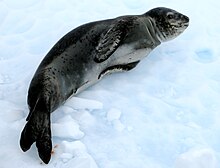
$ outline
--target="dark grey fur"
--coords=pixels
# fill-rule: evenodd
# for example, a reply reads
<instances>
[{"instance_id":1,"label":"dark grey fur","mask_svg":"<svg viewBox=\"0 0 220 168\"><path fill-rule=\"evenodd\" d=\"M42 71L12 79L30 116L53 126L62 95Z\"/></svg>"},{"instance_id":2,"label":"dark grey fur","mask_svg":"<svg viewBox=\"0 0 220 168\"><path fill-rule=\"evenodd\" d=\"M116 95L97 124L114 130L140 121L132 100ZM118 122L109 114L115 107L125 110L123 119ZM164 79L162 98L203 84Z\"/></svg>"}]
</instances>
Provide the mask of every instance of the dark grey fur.
<instances>
[{"instance_id":1,"label":"dark grey fur","mask_svg":"<svg viewBox=\"0 0 220 168\"><path fill-rule=\"evenodd\" d=\"M138 64L140 60L147 56L150 52L162 42L174 38L185 30L188 25L189 19L185 16L173 10L165 8L155 8L142 15L123 16L118 18L94 22L83 25L71 31L58 41L45 57L38 68L31 82L28 93L28 103L30 111L26 121L28 121L21 134L20 145L23 151L27 151L35 141L40 157L44 163L48 163L51 157L52 148L50 122L50 113L57 109L61 105L70 97L85 89L95 83L108 73L131 70Z\"/></svg>"}]
</instances>

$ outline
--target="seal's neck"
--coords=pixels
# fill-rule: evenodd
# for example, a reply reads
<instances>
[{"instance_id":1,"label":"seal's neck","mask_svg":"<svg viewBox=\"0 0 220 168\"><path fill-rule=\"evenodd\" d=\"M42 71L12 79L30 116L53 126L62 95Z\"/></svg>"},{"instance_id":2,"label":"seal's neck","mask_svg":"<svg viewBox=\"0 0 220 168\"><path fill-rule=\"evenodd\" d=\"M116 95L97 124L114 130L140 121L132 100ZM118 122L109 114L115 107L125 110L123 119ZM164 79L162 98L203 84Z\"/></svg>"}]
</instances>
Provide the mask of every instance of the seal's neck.
<instances>
[{"instance_id":1,"label":"seal's neck","mask_svg":"<svg viewBox=\"0 0 220 168\"><path fill-rule=\"evenodd\" d=\"M145 15L145 17L142 21L147 31L146 31L148 35L154 43L158 45L163 42L166 41L164 35L160 32L155 23L152 19L153 18L147 17Z\"/></svg>"}]
</instances>

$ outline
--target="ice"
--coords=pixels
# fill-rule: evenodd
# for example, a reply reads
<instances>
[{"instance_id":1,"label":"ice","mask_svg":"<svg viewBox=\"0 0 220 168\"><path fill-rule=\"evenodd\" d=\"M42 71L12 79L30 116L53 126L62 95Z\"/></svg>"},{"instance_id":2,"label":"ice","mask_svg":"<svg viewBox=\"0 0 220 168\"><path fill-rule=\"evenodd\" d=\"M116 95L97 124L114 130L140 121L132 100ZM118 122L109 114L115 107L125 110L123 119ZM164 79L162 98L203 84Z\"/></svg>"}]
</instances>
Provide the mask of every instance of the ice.
<instances>
[{"instance_id":1,"label":"ice","mask_svg":"<svg viewBox=\"0 0 220 168\"><path fill-rule=\"evenodd\" d=\"M109 110L107 114L107 120L112 123L113 127L117 130L119 131L123 131L125 127L121 122L120 120L121 114L122 112L119 110L115 108L113 108Z\"/></svg>"},{"instance_id":2,"label":"ice","mask_svg":"<svg viewBox=\"0 0 220 168\"><path fill-rule=\"evenodd\" d=\"M107 116L107 120L110 121L116 120L120 119L121 113L121 111L117 109L112 108L112 110L111 108L109 112L108 110Z\"/></svg>"},{"instance_id":3,"label":"ice","mask_svg":"<svg viewBox=\"0 0 220 168\"><path fill-rule=\"evenodd\" d=\"M61 147L63 150L63 154L60 156L65 164L65 167L69 166L76 165L77 168L97 168L97 166L95 162L90 155L89 155L85 146L82 142L78 141L72 142L64 141L61 143Z\"/></svg>"},{"instance_id":4,"label":"ice","mask_svg":"<svg viewBox=\"0 0 220 168\"><path fill-rule=\"evenodd\" d=\"M59 109L64 112L66 114L70 114L74 112L75 110L72 108L68 106L64 106L66 105L63 106Z\"/></svg>"},{"instance_id":5,"label":"ice","mask_svg":"<svg viewBox=\"0 0 220 168\"><path fill-rule=\"evenodd\" d=\"M67 168L71 167L78 168L201 168L219 168L220 154L220 102L220 52L219 48L220 30L220 23L218 19L220 15L220 1L214 0L205 1L179 0L124 0L120 1L114 0L83 0L79 1L73 0L19 0L0 0L0 112L0 168L7 168L14 167L35 168L43 166L38 156L35 143L27 153L22 152L19 146L20 133L26 122L25 120L29 112L26 102L29 84L39 63L51 48L61 37L74 28L85 23L101 19L114 18L121 15L142 14L154 7L163 6L172 8L185 14L190 17L190 25L184 33L174 40L163 44L154 50L148 57L141 61L134 70L124 73L113 74L105 77L97 84L69 100L52 114L53 155L51 161L46 167L51 168Z\"/></svg>"},{"instance_id":6,"label":"ice","mask_svg":"<svg viewBox=\"0 0 220 168\"><path fill-rule=\"evenodd\" d=\"M40 2L37 0L23 0L20 2L16 2L12 0L2 0L3 2L6 6L15 10L18 9L22 9L30 7L35 5Z\"/></svg>"},{"instance_id":7,"label":"ice","mask_svg":"<svg viewBox=\"0 0 220 168\"><path fill-rule=\"evenodd\" d=\"M0 13L1 15L0 15L0 23L3 23L6 18L7 18L7 14L8 14L8 9L7 9L2 2L0 1ZM0 24L0 25L2 25Z\"/></svg>"},{"instance_id":8,"label":"ice","mask_svg":"<svg viewBox=\"0 0 220 168\"><path fill-rule=\"evenodd\" d=\"M16 106L15 104L0 100L0 109L3 109L3 106L5 110L4 113L0 113L0 118L4 118L4 120L2 121L7 122L14 122L20 120L24 117L23 114L24 109L21 108Z\"/></svg>"},{"instance_id":9,"label":"ice","mask_svg":"<svg viewBox=\"0 0 220 168\"><path fill-rule=\"evenodd\" d=\"M214 61L215 61L215 57L213 53L210 49L204 49L196 51L196 60L202 63L210 63Z\"/></svg>"},{"instance_id":10,"label":"ice","mask_svg":"<svg viewBox=\"0 0 220 168\"><path fill-rule=\"evenodd\" d=\"M74 97L70 99L64 104L67 106L69 106L75 109L83 109L94 110L98 110L103 108L103 104L100 102L95 100L91 100L77 97Z\"/></svg>"},{"instance_id":11,"label":"ice","mask_svg":"<svg viewBox=\"0 0 220 168\"><path fill-rule=\"evenodd\" d=\"M208 148L204 149L193 149L185 153L180 155L175 164L175 168L218 168L218 165L217 160L215 154L215 152L211 149Z\"/></svg>"},{"instance_id":12,"label":"ice","mask_svg":"<svg viewBox=\"0 0 220 168\"><path fill-rule=\"evenodd\" d=\"M87 154L86 148L84 144L82 142L78 141L71 142L63 141L61 145L62 145L63 151L64 153L68 153L73 155L74 157L78 156L82 156L86 154Z\"/></svg>"},{"instance_id":13,"label":"ice","mask_svg":"<svg viewBox=\"0 0 220 168\"><path fill-rule=\"evenodd\" d=\"M58 122L52 124L53 136L55 137L64 138L69 139L67 138L78 140L76 139L81 139L84 135L84 133L79 129L79 125L77 124L75 120L73 120L71 116L66 116L61 119L57 121Z\"/></svg>"},{"instance_id":14,"label":"ice","mask_svg":"<svg viewBox=\"0 0 220 168\"><path fill-rule=\"evenodd\" d=\"M88 156L89 157L77 157L72 159L68 162L63 164L62 165L63 168L67 168L72 167L73 164L74 166L74 168L98 168L98 167L92 158Z\"/></svg>"},{"instance_id":15,"label":"ice","mask_svg":"<svg viewBox=\"0 0 220 168\"><path fill-rule=\"evenodd\" d=\"M113 123L113 127L117 130L119 131L123 131L125 128L125 126L120 122L122 121L116 120L111 123Z\"/></svg>"}]
</instances>

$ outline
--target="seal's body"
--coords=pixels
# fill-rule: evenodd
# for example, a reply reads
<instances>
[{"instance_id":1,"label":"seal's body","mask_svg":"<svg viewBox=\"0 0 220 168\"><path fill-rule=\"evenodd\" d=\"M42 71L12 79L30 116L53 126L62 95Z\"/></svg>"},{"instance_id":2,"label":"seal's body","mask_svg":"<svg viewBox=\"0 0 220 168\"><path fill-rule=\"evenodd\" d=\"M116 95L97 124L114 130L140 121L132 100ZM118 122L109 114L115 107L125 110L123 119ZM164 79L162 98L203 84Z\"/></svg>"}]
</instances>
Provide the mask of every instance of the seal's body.
<instances>
[{"instance_id":1,"label":"seal's body","mask_svg":"<svg viewBox=\"0 0 220 168\"><path fill-rule=\"evenodd\" d=\"M28 121L21 135L20 144L23 151L27 151L35 141L40 158L46 163L50 161L52 146L50 124L50 113L57 109L61 105L70 97L82 91L97 82L105 75L114 72L128 71L132 69L157 46L162 42L167 41L174 38L185 30L188 25L189 18L173 10L165 8L155 8L142 15L138 15L124 16L112 19L94 22L83 25L73 30L60 39L44 58L37 70L31 82L28 94L28 103L30 110L27 120Z\"/></svg>"}]
</instances>

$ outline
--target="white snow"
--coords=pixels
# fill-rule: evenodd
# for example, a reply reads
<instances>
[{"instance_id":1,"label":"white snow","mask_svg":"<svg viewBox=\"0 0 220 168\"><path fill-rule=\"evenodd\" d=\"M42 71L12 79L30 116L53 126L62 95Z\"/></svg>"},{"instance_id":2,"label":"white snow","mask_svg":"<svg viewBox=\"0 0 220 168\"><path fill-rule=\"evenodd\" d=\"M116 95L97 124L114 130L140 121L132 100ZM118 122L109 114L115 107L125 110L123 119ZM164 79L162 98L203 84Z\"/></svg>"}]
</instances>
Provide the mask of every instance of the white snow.
<instances>
[{"instance_id":1,"label":"white snow","mask_svg":"<svg viewBox=\"0 0 220 168\"><path fill-rule=\"evenodd\" d=\"M120 119L121 115L121 111L117 109L113 108L111 109L107 112L107 119L108 121L112 121Z\"/></svg>"},{"instance_id":2,"label":"white snow","mask_svg":"<svg viewBox=\"0 0 220 168\"><path fill-rule=\"evenodd\" d=\"M74 108L72 109L76 109L80 110L85 109L98 110L103 108L103 104L101 102L93 100L84 99L77 97L72 97L72 98L68 100L65 104L65 106L68 106Z\"/></svg>"},{"instance_id":3,"label":"white snow","mask_svg":"<svg viewBox=\"0 0 220 168\"><path fill-rule=\"evenodd\" d=\"M184 153L180 155L176 162L175 167L176 168L216 168L217 166L217 160L215 156L215 152L211 149L207 148L203 149L193 149Z\"/></svg>"},{"instance_id":4,"label":"white snow","mask_svg":"<svg viewBox=\"0 0 220 168\"><path fill-rule=\"evenodd\" d=\"M121 116L121 111L117 109L113 108L111 109L107 112L107 116L106 116L108 121L110 122L115 129L119 131L123 131L125 127L121 122L120 118Z\"/></svg>"},{"instance_id":5,"label":"white snow","mask_svg":"<svg viewBox=\"0 0 220 168\"><path fill-rule=\"evenodd\" d=\"M64 163L65 167L67 167L67 165L70 167L75 166L78 168L82 168L86 167L91 168L97 168L97 166L93 158L89 155L85 146L82 142L78 141L71 142L63 141L61 144L61 146L63 150L61 155L60 156L60 157ZM66 166L65 164L66 162L67 164Z\"/></svg>"},{"instance_id":6,"label":"white snow","mask_svg":"<svg viewBox=\"0 0 220 168\"><path fill-rule=\"evenodd\" d=\"M67 138L74 139L81 139L84 135L84 134L81 130L80 132L79 126L75 120L73 120L71 116L66 116L64 117L57 122L52 124L52 132L54 137L63 138L69 139Z\"/></svg>"},{"instance_id":7,"label":"white snow","mask_svg":"<svg viewBox=\"0 0 220 168\"><path fill-rule=\"evenodd\" d=\"M73 0L0 0L0 110L0 168L18 167L27 168L36 168L42 166L50 168L141 168L219 168L220 152L220 50L219 44L220 38L220 1L214 0L205 1L179 0L84 0L77 1ZM77 96L70 99L65 104L52 114L53 154L52 159L48 165L43 165L39 158L34 144L28 152L23 153L19 146L20 133L26 123L25 119L29 111L26 101L28 87L34 73L40 62L53 45L66 33L80 25L92 21L116 17L122 15L141 14L154 7L160 6L170 7L190 17L190 27L179 37L158 47L133 70L126 73L113 74L106 77L100 82Z\"/></svg>"}]
</instances>

